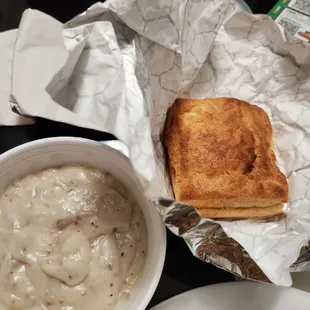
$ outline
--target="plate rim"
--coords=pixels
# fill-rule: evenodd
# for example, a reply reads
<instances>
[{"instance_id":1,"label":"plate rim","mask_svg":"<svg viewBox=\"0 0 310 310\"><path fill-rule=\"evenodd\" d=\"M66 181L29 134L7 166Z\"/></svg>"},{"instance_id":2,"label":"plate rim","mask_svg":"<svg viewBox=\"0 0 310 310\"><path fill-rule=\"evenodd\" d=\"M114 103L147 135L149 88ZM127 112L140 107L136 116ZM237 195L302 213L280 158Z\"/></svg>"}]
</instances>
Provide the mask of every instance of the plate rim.
<instances>
[{"instance_id":1,"label":"plate rim","mask_svg":"<svg viewBox=\"0 0 310 310\"><path fill-rule=\"evenodd\" d=\"M237 4L238 2L241 7L242 5L242 9L243 8L245 12L248 12L252 14L253 13L249 5L243 0L236 0Z\"/></svg>"},{"instance_id":2,"label":"plate rim","mask_svg":"<svg viewBox=\"0 0 310 310\"><path fill-rule=\"evenodd\" d=\"M296 288L290 287L278 287L273 284L269 283L265 283L248 281L244 280L246 281L234 282L226 282L208 285L192 289L176 295L166 300L165 300L149 309L150 310L161 310L161 307L170 302L176 299L182 298L182 297L190 294L194 291L203 291L206 289L217 287L231 286L232 285L237 286L241 286L241 287L245 285L248 286L269 286L273 289L277 288L281 290L297 291L299 294L303 294L308 297L310 302L310 293L307 292Z\"/></svg>"}]
</instances>

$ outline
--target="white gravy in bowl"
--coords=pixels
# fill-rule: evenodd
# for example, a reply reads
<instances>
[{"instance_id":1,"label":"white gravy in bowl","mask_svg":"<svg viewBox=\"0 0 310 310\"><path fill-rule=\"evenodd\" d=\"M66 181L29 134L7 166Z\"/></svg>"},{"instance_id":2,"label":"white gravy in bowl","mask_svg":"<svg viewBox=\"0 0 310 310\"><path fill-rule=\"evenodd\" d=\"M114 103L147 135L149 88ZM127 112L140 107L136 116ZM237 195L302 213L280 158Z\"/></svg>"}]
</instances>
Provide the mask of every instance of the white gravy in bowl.
<instances>
[{"instance_id":1,"label":"white gravy in bowl","mask_svg":"<svg viewBox=\"0 0 310 310\"><path fill-rule=\"evenodd\" d=\"M145 221L141 210L129 196L125 187L111 175L100 170L80 165L73 165L44 170L35 174L28 175L8 187L0 198L0 310L18 309L27 310L108 310L113 309L119 299L128 297L144 266L147 237Z\"/></svg>"}]
</instances>

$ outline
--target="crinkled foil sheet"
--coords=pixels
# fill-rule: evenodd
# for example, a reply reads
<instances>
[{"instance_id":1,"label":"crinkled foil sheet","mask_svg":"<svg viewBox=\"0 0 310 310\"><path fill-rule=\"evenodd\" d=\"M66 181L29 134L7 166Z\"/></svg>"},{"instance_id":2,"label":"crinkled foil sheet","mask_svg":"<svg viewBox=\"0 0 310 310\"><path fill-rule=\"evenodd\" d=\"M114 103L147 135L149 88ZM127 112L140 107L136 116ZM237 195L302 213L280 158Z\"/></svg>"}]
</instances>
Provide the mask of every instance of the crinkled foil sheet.
<instances>
[{"instance_id":1,"label":"crinkled foil sheet","mask_svg":"<svg viewBox=\"0 0 310 310\"><path fill-rule=\"evenodd\" d=\"M262 282L271 282L268 278L238 242L233 239L228 237L220 225L208 219L202 219L196 211L190 206L170 200L163 199L153 200L153 201L162 217L165 224L174 234L184 239L194 256L205 262L213 264L220 268L230 272L240 277ZM298 260L291 266L291 272L310 271L310 241L308 246L303 247L301 251Z\"/></svg>"}]
</instances>

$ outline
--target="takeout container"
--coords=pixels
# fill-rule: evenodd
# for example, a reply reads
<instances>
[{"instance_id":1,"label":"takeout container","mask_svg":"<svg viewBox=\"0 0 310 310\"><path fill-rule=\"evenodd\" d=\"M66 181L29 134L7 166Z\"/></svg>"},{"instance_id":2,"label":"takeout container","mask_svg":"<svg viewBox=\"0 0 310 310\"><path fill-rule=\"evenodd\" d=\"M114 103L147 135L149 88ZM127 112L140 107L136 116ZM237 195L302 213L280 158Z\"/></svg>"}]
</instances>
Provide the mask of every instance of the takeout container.
<instances>
[{"instance_id":1,"label":"takeout container","mask_svg":"<svg viewBox=\"0 0 310 310\"><path fill-rule=\"evenodd\" d=\"M125 301L120 301L116 306L114 310L140 310L145 309L152 297L159 281L162 271L165 257L166 245L166 236L164 226L156 209L144 196L139 183L127 158L119 152L108 146L102 145L94 141L80 138L66 137L58 137L39 140L21 145L0 155L0 194L11 183L15 180L29 173L47 168L52 167L75 163L81 164L85 164L102 169L110 173L125 185L143 211L146 223L148 238L147 252L145 264L142 274L139 280L133 290L132 297Z\"/></svg>"}]
</instances>

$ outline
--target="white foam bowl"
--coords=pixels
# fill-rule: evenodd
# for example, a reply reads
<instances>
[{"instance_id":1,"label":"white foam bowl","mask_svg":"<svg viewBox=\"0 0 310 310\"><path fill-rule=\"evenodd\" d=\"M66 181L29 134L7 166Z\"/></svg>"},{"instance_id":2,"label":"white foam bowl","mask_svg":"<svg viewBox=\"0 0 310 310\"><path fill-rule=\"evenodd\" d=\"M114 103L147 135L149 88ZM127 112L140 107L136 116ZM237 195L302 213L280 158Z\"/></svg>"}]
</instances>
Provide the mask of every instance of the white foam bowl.
<instances>
[{"instance_id":1,"label":"white foam bowl","mask_svg":"<svg viewBox=\"0 0 310 310\"><path fill-rule=\"evenodd\" d=\"M154 206L150 204L143 194L139 183L127 158L119 152L109 147L94 141L80 138L66 137L59 137L39 140L21 145L0 155L0 193L2 193L7 186L15 180L29 173L51 167L75 163L85 164L102 169L110 173L123 183L132 194L143 211L147 227L148 243L145 265L140 279L134 289L131 298L125 301L121 301L116 305L115 310L140 310L145 309L152 297L158 284L162 271L165 257L166 245L166 237L164 225L161 220Z\"/></svg>"}]
</instances>

